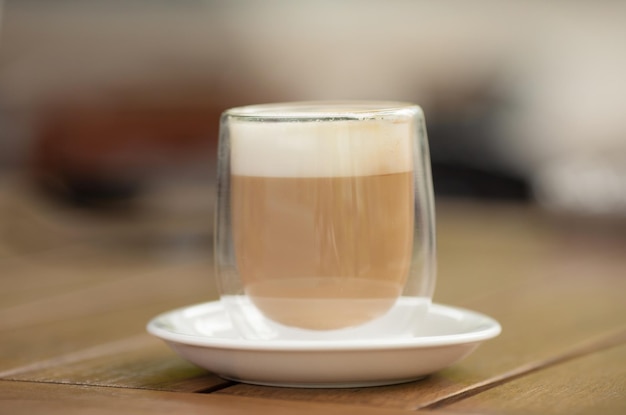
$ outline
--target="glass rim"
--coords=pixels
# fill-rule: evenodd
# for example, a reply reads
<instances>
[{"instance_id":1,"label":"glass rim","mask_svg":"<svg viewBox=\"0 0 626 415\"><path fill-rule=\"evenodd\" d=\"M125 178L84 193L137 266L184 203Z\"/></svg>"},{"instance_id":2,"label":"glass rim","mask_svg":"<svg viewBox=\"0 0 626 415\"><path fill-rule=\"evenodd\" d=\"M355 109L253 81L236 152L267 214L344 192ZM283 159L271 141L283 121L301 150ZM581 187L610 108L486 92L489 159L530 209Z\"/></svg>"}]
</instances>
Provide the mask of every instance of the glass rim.
<instances>
[{"instance_id":1,"label":"glass rim","mask_svg":"<svg viewBox=\"0 0 626 415\"><path fill-rule=\"evenodd\" d=\"M330 100L326 101L302 101L260 104L236 107L224 111L223 116L235 118L246 121L326 121L380 119L413 117L424 112L419 105L408 102L393 101L359 100L349 100L335 101Z\"/></svg>"}]
</instances>

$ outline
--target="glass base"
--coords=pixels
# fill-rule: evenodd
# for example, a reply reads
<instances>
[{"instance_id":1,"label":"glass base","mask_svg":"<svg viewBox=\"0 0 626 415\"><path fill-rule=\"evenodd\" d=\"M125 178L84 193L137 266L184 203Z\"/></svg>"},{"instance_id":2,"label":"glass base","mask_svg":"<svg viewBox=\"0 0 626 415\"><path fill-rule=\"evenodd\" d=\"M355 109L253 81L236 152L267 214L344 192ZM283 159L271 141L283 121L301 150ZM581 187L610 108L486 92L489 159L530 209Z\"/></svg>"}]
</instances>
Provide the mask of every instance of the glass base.
<instances>
[{"instance_id":1,"label":"glass base","mask_svg":"<svg viewBox=\"0 0 626 415\"><path fill-rule=\"evenodd\" d=\"M246 295L238 295L234 296L222 296L221 301L229 316L233 325L243 338L258 340L331 341L342 341L372 339L413 337L419 328L420 321L426 316L431 302L430 298L422 297L400 297L390 309L383 315L361 325L339 329L327 330L313 330L287 326L273 321L265 316Z\"/></svg>"}]
</instances>

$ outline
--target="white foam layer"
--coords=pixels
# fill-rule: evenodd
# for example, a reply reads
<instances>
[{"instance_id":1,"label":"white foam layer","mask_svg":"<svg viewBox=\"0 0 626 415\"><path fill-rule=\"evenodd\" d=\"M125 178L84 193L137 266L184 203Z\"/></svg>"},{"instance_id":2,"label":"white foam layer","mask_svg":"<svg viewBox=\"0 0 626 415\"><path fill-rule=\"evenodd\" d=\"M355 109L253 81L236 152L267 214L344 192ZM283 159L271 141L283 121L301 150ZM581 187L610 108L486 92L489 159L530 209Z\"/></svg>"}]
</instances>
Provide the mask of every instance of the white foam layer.
<instances>
[{"instance_id":1,"label":"white foam layer","mask_svg":"<svg viewBox=\"0 0 626 415\"><path fill-rule=\"evenodd\" d=\"M233 174L250 176L273 177L340 177L389 174L413 170L412 148L415 135L414 120L369 120L286 122L262 122L231 119L230 123L231 145L231 168Z\"/></svg>"}]
</instances>

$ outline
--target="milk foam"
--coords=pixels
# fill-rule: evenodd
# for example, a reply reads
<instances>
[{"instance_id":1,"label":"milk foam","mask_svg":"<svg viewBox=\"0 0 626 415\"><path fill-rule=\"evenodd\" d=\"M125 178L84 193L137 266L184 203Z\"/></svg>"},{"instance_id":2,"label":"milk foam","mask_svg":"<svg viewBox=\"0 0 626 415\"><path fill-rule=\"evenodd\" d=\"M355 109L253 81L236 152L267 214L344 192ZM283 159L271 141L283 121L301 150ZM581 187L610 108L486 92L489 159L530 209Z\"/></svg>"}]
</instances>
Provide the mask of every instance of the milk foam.
<instances>
[{"instance_id":1,"label":"milk foam","mask_svg":"<svg viewBox=\"0 0 626 415\"><path fill-rule=\"evenodd\" d=\"M231 119L229 124L231 141L231 172L237 175L268 177L338 177L376 175L405 172L413 169L412 147L415 136L414 120L360 120L285 122L265 122Z\"/></svg>"}]
</instances>

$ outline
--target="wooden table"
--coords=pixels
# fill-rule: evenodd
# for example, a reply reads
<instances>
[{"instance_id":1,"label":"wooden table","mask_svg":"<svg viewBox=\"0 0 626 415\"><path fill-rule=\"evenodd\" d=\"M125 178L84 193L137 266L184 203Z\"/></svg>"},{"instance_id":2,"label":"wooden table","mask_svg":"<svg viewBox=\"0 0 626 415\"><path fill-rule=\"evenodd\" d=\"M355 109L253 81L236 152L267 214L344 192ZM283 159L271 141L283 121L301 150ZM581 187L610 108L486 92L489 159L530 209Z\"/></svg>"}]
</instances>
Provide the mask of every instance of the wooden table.
<instances>
[{"instance_id":1,"label":"wooden table","mask_svg":"<svg viewBox=\"0 0 626 415\"><path fill-rule=\"evenodd\" d=\"M144 331L145 323L155 315L173 308L216 299L211 252L210 208L179 214L181 210L130 216L79 214L56 208L19 186L4 184L0 189L0 414L198 413L339 413L390 414L407 412L517 414L626 413L626 229L623 222L586 220L550 215L528 206L438 200L438 230L439 276L435 301L477 310L498 319L504 328L501 336L484 344L467 359L422 381L386 387L317 390L264 387L234 383L192 366Z\"/></svg>"}]
</instances>

